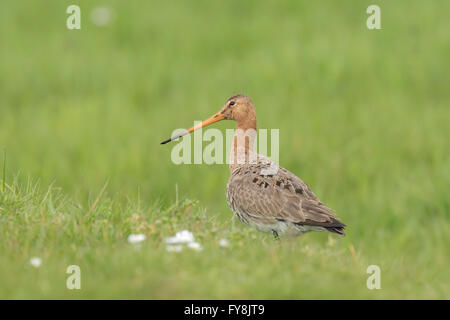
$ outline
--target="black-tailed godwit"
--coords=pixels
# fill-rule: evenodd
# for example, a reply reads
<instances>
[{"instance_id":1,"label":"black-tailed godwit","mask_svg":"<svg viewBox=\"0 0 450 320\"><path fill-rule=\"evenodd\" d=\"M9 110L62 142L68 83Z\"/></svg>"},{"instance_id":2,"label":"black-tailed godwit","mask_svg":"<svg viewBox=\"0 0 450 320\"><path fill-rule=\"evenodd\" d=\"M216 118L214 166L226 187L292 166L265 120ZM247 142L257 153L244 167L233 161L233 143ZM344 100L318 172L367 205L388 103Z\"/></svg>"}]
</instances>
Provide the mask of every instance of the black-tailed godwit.
<instances>
[{"instance_id":1,"label":"black-tailed godwit","mask_svg":"<svg viewBox=\"0 0 450 320\"><path fill-rule=\"evenodd\" d=\"M243 94L233 96L228 99L222 109L211 117L186 131L162 142L165 144L203 127L222 120L233 120L237 122L236 130L230 154L230 170L231 174L227 186L227 193L228 205L241 222L248 224L260 231L272 233L276 238L282 235L300 235L310 231L326 231L343 235L345 225L339 221L328 207L324 205L305 183L294 174L274 163L266 157L258 154L254 151L254 143L256 136L257 121L255 108L251 99Z\"/></svg>"}]
</instances>

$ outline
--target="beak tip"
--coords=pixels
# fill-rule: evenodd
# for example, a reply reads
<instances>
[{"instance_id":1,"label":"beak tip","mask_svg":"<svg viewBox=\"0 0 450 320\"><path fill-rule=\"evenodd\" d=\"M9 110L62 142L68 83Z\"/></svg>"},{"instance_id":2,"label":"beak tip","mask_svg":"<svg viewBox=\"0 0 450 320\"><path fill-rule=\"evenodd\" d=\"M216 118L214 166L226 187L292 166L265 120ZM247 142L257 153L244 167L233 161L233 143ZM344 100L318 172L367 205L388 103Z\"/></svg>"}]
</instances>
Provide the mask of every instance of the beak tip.
<instances>
[{"instance_id":1,"label":"beak tip","mask_svg":"<svg viewBox=\"0 0 450 320\"><path fill-rule=\"evenodd\" d=\"M178 139L182 137L184 135L177 135L161 142L161 144L167 144L167 143Z\"/></svg>"},{"instance_id":2,"label":"beak tip","mask_svg":"<svg viewBox=\"0 0 450 320\"><path fill-rule=\"evenodd\" d=\"M217 113L208 119L198 124L186 131L170 138L161 142L160 144L166 144L171 141L177 140L185 135L186 135L200 128L202 128L213 123L223 120L227 119L226 118L223 114L219 113Z\"/></svg>"}]
</instances>

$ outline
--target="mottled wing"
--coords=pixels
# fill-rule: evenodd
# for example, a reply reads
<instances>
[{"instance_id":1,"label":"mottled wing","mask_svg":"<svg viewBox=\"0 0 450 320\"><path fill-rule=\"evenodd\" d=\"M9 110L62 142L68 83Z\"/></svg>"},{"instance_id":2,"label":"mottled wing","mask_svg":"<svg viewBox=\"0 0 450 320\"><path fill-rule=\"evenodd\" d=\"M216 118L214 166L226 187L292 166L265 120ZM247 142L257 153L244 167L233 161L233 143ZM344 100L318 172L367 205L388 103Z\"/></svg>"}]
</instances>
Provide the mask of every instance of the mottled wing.
<instances>
[{"instance_id":1,"label":"mottled wing","mask_svg":"<svg viewBox=\"0 0 450 320\"><path fill-rule=\"evenodd\" d=\"M341 234L345 225L338 221L329 208L324 205L302 180L285 169L280 167L276 173L272 174L261 174L262 165L247 165L236 168L233 172L230 178L227 189L227 193L231 209L238 214L239 218L243 221L250 219L256 223L269 224L275 223L279 221L284 221L303 226L312 226L323 227L329 231Z\"/></svg>"}]
</instances>

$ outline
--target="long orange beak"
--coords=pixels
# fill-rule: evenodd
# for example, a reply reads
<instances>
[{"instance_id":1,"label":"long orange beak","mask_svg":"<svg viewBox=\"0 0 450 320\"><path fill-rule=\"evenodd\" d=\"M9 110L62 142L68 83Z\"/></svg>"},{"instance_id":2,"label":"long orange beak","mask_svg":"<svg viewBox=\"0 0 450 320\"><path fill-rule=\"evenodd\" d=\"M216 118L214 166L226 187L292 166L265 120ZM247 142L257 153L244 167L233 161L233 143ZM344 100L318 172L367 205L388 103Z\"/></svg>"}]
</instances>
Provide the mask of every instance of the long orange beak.
<instances>
[{"instance_id":1,"label":"long orange beak","mask_svg":"<svg viewBox=\"0 0 450 320\"><path fill-rule=\"evenodd\" d=\"M192 127L186 131L179 134L161 142L161 144L165 144L171 141L176 140L183 136L193 132L194 131L198 129L202 128L219 121L226 119L224 115L219 112L209 118L203 121L195 126Z\"/></svg>"}]
</instances>

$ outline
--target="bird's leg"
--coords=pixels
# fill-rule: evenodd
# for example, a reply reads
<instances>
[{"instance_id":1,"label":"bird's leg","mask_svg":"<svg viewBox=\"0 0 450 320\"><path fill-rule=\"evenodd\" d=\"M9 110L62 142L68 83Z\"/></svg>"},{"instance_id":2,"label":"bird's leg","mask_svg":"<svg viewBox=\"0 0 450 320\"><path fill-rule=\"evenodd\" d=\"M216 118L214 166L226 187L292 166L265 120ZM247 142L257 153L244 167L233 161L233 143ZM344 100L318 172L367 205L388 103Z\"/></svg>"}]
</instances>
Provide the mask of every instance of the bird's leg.
<instances>
[{"instance_id":1,"label":"bird's leg","mask_svg":"<svg viewBox=\"0 0 450 320\"><path fill-rule=\"evenodd\" d=\"M273 235L276 240L279 240L280 239L278 234L277 231L273 230L272 231Z\"/></svg>"}]
</instances>

